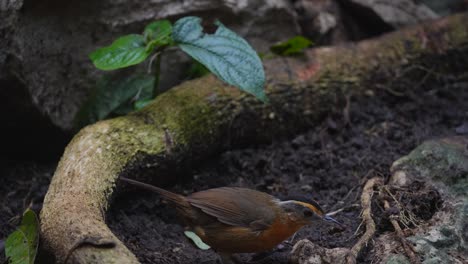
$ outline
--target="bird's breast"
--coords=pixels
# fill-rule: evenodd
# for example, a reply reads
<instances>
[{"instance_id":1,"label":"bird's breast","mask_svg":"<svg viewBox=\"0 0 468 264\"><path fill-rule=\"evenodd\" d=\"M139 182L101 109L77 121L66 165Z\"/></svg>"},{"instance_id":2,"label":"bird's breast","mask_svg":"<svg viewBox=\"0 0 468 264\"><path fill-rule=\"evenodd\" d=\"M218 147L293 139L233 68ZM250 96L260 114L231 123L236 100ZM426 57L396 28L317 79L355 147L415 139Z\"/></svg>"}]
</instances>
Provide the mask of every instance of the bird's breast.
<instances>
[{"instance_id":1,"label":"bird's breast","mask_svg":"<svg viewBox=\"0 0 468 264\"><path fill-rule=\"evenodd\" d=\"M288 219L277 219L271 226L271 227L264 231L260 233L258 239L270 249L274 247L291 236L303 226L303 224L291 221Z\"/></svg>"},{"instance_id":2,"label":"bird's breast","mask_svg":"<svg viewBox=\"0 0 468 264\"><path fill-rule=\"evenodd\" d=\"M200 227L196 228L196 232L202 240L216 250L221 252L232 253L243 253L267 251L273 248L293 234L303 226L303 224L293 222L286 219L279 218L274 221L270 227L262 231L254 231L247 227L239 227L226 225L222 224L215 227Z\"/></svg>"}]
</instances>

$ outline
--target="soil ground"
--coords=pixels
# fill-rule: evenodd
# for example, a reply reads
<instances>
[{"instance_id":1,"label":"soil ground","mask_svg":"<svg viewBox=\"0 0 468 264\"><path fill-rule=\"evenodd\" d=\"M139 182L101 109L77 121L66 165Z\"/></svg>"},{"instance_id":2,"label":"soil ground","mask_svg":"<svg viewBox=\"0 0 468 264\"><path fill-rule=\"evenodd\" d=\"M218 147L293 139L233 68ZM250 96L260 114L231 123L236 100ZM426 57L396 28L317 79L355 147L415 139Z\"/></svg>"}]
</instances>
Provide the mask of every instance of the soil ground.
<instances>
[{"instance_id":1,"label":"soil ground","mask_svg":"<svg viewBox=\"0 0 468 264\"><path fill-rule=\"evenodd\" d=\"M220 186L239 186L257 189L277 196L300 195L312 197L327 211L346 208L335 217L348 227L344 229L324 223L305 228L270 252L262 254L242 254L242 260L257 263L288 263L288 254L296 241L306 238L324 247L351 247L365 230L360 227L360 198L362 187L367 179L376 176L389 177L389 168L393 162L427 139L465 133L462 125L468 121L468 89L447 89L436 93L422 90L401 98L382 90L374 96L351 101L349 113L351 123L345 124L342 107L338 107L322 123L306 132L293 138L281 140L265 146L228 151L212 159L193 172L191 179L170 188L174 192L185 194ZM184 228L180 223L174 209L170 205L160 201L158 195L142 191L123 194L114 202L108 217L109 226L144 263L220 263L217 256L212 250L204 251L197 249L183 234ZM402 203L421 221L429 220L443 202L439 193L423 183L417 182L409 186L407 192L400 194ZM381 205L375 202L373 210L379 233L393 230ZM370 262L370 246L359 257L359 263Z\"/></svg>"},{"instance_id":2,"label":"soil ground","mask_svg":"<svg viewBox=\"0 0 468 264\"><path fill-rule=\"evenodd\" d=\"M406 154L426 139L453 135L468 132L468 88L465 83L462 88L434 91L422 88L407 96L401 97L383 90L374 95L357 100L351 97L349 112L350 123L346 124L343 112L344 106L338 106L317 126L292 138L284 138L270 144L225 152L194 169L187 179L167 189L178 193L187 194L192 192L220 186L240 186L258 189L280 197L291 195L302 195L311 197L318 201L327 212L345 208L335 217L348 227L345 229L322 223L305 228L270 252L255 255L245 254L241 255L242 260L258 263L287 263L288 255L294 243L301 239L306 238L324 247L351 247L365 230L358 228L361 220L359 202L362 187L366 180L374 176L389 177L389 168L393 161ZM107 218L110 227L138 257L143 263L219 263L218 256L211 250L203 251L196 248L183 234L184 228L180 223L174 209L161 201L157 195L142 191L121 193L113 202ZM2 161L0 173L0 248L7 235L13 231L24 208L31 204L34 211L39 211L52 174L57 162L42 164L31 162L8 162ZM443 202L437 192L420 183L414 183L410 188L432 195L406 196L402 200L422 222L429 219ZM379 233L393 231L381 206L376 203L373 207ZM359 261L363 263L369 262L370 243L368 248L360 254ZM4 251L0 249L0 263L4 262ZM51 263L43 259L43 263Z\"/></svg>"}]
</instances>

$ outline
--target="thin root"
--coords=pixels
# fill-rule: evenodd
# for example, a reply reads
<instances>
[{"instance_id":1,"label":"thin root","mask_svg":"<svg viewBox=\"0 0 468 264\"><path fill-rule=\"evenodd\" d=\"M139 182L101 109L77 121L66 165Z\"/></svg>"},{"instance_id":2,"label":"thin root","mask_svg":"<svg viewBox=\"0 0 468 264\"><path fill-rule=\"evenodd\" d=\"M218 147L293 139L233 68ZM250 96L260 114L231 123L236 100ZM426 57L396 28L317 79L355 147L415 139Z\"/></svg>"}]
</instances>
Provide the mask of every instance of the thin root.
<instances>
[{"instance_id":1,"label":"thin root","mask_svg":"<svg viewBox=\"0 0 468 264\"><path fill-rule=\"evenodd\" d=\"M394 228L402 246L406 254L410 259L411 264L419 264L421 263L414 253L414 249L412 245L408 243L400 226L395 218L390 217L390 221ZM390 203L386 200L384 200L384 207L387 211L390 207Z\"/></svg>"},{"instance_id":2,"label":"thin root","mask_svg":"<svg viewBox=\"0 0 468 264\"><path fill-rule=\"evenodd\" d=\"M358 254L362 249L369 241L373 236L376 230L376 226L371 214L371 204L372 198L374 191L374 187L383 184L383 179L379 177L375 177L369 180L368 180L363 189L363 191L361 196L362 216L366 229L366 231L356 244L352 247L349 254L346 259L347 264L352 264L356 263L356 258Z\"/></svg>"}]
</instances>

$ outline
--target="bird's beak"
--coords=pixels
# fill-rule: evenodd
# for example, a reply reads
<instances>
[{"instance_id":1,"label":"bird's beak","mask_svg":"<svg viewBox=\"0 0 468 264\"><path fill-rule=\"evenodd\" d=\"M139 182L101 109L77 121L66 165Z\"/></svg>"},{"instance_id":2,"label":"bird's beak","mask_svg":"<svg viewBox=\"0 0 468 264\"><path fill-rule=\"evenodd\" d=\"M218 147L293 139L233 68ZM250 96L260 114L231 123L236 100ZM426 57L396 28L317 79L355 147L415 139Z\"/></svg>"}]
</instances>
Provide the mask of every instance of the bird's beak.
<instances>
[{"instance_id":1,"label":"bird's beak","mask_svg":"<svg viewBox=\"0 0 468 264\"><path fill-rule=\"evenodd\" d=\"M330 216L328 215L324 215L323 219L324 221L336 224L343 228L344 228L344 225L336 220Z\"/></svg>"}]
</instances>

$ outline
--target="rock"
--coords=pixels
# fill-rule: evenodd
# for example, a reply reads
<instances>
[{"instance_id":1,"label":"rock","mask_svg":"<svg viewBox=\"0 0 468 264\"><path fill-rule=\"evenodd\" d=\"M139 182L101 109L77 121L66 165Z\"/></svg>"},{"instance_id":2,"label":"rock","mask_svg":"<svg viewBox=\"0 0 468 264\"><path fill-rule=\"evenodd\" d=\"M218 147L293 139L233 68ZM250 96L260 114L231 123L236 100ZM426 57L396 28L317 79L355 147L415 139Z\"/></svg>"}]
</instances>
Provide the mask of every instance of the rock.
<instances>
[{"instance_id":1,"label":"rock","mask_svg":"<svg viewBox=\"0 0 468 264\"><path fill-rule=\"evenodd\" d=\"M352 7L354 10L354 16L361 14L362 15L367 17L365 22L369 23L372 19L368 16L377 16L382 21L394 28L398 28L409 25L415 24L425 20L438 18L439 16L433 11L425 5L417 2L421 1L407 0L345 0L345 5Z\"/></svg>"},{"instance_id":2,"label":"rock","mask_svg":"<svg viewBox=\"0 0 468 264\"><path fill-rule=\"evenodd\" d=\"M29 58L22 58L18 51L18 47L21 43L16 42L15 38L18 33L18 24L20 23L21 11L24 5L23 0L0 0L0 98L4 99L0 107L2 114L0 121L2 125L2 139L0 143L2 147L0 151L0 159L34 159L42 161L52 159L57 159L70 137L51 123L49 118L43 115L36 105L31 100L30 92L21 77L20 71L21 66L18 62L23 59L26 64Z\"/></svg>"},{"instance_id":3,"label":"rock","mask_svg":"<svg viewBox=\"0 0 468 264\"><path fill-rule=\"evenodd\" d=\"M304 35L313 40L314 43L320 45L330 45L344 42L353 38L349 36L349 32L345 27L344 22L341 15L342 11L337 2L333 0L300 0L295 2L294 7L299 15L299 21Z\"/></svg>"},{"instance_id":4,"label":"rock","mask_svg":"<svg viewBox=\"0 0 468 264\"><path fill-rule=\"evenodd\" d=\"M410 261L404 256L400 254L392 254L388 259L386 262L386 264L410 264Z\"/></svg>"},{"instance_id":5,"label":"rock","mask_svg":"<svg viewBox=\"0 0 468 264\"><path fill-rule=\"evenodd\" d=\"M306 239L303 239L296 243L293 248L290 255L290 263L299 264L327 264L344 263L345 257L349 254L349 249L345 248L336 248L330 249L324 248L313 243Z\"/></svg>"},{"instance_id":6,"label":"rock","mask_svg":"<svg viewBox=\"0 0 468 264\"><path fill-rule=\"evenodd\" d=\"M37 1L1 0L0 8L0 81L22 81L30 95L29 100L56 125L65 130L72 129L72 121L77 111L103 72L95 69L87 55L98 47L109 44L118 37L125 34L142 32L145 25L154 20L165 18L173 20L185 15L199 15L211 20L220 19L224 24L248 39L256 49L265 51L270 44L299 34L299 28L288 0L253 0L233 1L229 0L149 1L137 2L128 0L114 1L109 0L99 1L88 0L67 2L59 1ZM163 59L161 87L167 88L184 79L185 69L182 64L189 60L179 53L169 53ZM135 69L116 71L118 75L127 74Z\"/></svg>"},{"instance_id":7,"label":"rock","mask_svg":"<svg viewBox=\"0 0 468 264\"><path fill-rule=\"evenodd\" d=\"M448 138L426 141L406 156L394 162L391 168L392 174L391 183L402 182L408 182L407 177L424 181L428 179L443 184L449 188L449 191L456 195L468 196L468 137L458 136Z\"/></svg>"},{"instance_id":8,"label":"rock","mask_svg":"<svg viewBox=\"0 0 468 264\"><path fill-rule=\"evenodd\" d=\"M437 0L420 0L420 2L428 6L429 7L438 14L442 16L450 15L451 14L465 10L468 8L468 1L464 0L443 0L445 1Z\"/></svg>"},{"instance_id":9,"label":"rock","mask_svg":"<svg viewBox=\"0 0 468 264\"><path fill-rule=\"evenodd\" d=\"M444 210L434 217L437 221L436 224L417 234L408 238L412 242L416 245L416 250L423 256L425 264L436 263L467 263L468 259L468 246L466 242L466 228L468 224L468 199L464 199L452 206L450 206L450 210Z\"/></svg>"},{"instance_id":10,"label":"rock","mask_svg":"<svg viewBox=\"0 0 468 264\"><path fill-rule=\"evenodd\" d=\"M390 180L392 184L403 184L415 180L423 181L435 184L439 189L444 191L444 203L442 207L432 218L429 222L417 228L413 236L407 238L414 243L417 251L424 259L423 263L468 263L468 246L467 242L468 214L468 137L455 136L447 138L426 141L406 156L394 162L391 169L393 174Z\"/></svg>"},{"instance_id":11,"label":"rock","mask_svg":"<svg viewBox=\"0 0 468 264\"><path fill-rule=\"evenodd\" d=\"M40 113L39 109L31 102L29 93L24 85L19 82L0 80L0 98L5 98L0 106L3 112L0 118L0 122L2 127L2 136L0 140L1 149L0 150L0 159L18 159L22 160L27 159L41 160L42 161L58 159L62 153L64 148L71 137L52 124L49 118Z\"/></svg>"}]
</instances>

